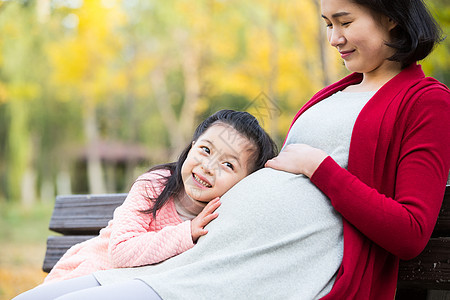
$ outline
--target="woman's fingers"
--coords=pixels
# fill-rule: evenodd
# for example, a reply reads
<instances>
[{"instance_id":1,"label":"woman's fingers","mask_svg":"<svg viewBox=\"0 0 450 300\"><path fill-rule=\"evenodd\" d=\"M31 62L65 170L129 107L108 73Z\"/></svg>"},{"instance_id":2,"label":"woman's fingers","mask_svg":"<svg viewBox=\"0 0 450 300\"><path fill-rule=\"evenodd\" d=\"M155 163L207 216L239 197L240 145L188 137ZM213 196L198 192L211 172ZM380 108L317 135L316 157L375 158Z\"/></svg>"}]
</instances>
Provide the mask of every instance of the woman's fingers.
<instances>
[{"instance_id":1,"label":"woman's fingers","mask_svg":"<svg viewBox=\"0 0 450 300\"><path fill-rule=\"evenodd\" d=\"M325 152L320 149L315 148L308 145L302 144L290 144L285 147L279 154L278 156L270 160L266 163L266 167L267 167L296 174L303 174L309 177L313 176L312 175L321 163L327 156Z\"/></svg>"},{"instance_id":2,"label":"woman's fingers","mask_svg":"<svg viewBox=\"0 0 450 300\"><path fill-rule=\"evenodd\" d=\"M279 160L278 161L276 156L275 158L271 159L266 162L265 167L270 168L276 169L278 170L280 169Z\"/></svg>"},{"instance_id":3,"label":"woman's fingers","mask_svg":"<svg viewBox=\"0 0 450 300\"><path fill-rule=\"evenodd\" d=\"M294 161L290 160L291 153L286 151L283 151L276 157L267 161L265 166L269 168L272 168L278 170L295 173L294 172L293 167Z\"/></svg>"}]
</instances>

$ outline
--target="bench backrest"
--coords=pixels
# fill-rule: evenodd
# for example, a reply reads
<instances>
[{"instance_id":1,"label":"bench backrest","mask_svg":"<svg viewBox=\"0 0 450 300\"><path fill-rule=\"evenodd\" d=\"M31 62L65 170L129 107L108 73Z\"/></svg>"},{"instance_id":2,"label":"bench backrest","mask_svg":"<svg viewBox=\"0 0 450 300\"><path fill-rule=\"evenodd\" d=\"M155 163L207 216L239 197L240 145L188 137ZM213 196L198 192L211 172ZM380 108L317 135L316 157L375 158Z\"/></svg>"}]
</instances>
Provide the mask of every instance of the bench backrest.
<instances>
[{"instance_id":1,"label":"bench backrest","mask_svg":"<svg viewBox=\"0 0 450 300\"><path fill-rule=\"evenodd\" d=\"M57 196L55 201L54 210L49 225L49 230L67 235L71 234L76 235L97 235L101 229L107 225L108 221L112 219L114 210L123 203L127 195L126 192L122 194L111 194L89 195L77 195Z\"/></svg>"}]
</instances>

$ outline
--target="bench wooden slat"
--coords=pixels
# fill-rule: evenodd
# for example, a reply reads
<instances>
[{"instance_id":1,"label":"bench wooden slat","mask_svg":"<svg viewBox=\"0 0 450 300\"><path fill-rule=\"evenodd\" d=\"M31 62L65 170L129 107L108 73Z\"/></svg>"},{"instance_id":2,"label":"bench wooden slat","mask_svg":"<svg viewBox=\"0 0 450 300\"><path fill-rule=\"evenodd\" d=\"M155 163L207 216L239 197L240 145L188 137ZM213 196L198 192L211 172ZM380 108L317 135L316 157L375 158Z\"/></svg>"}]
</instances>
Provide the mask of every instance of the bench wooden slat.
<instances>
[{"instance_id":1,"label":"bench wooden slat","mask_svg":"<svg viewBox=\"0 0 450 300\"><path fill-rule=\"evenodd\" d=\"M410 287L415 288L419 287L422 288L440 290L450 290L450 237L446 237L444 238L431 238L423 252L417 257L411 260L405 261L401 261L399 268L398 286L402 288Z\"/></svg>"},{"instance_id":2,"label":"bench wooden slat","mask_svg":"<svg viewBox=\"0 0 450 300\"><path fill-rule=\"evenodd\" d=\"M96 236L97 235L79 235L75 236L49 236L47 240L47 248L42 269L45 272L49 272L66 251L72 246L79 243Z\"/></svg>"},{"instance_id":3,"label":"bench wooden slat","mask_svg":"<svg viewBox=\"0 0 450 300\"><path fill-rule=\"evenodd\" d=\"M78 234L87 235L98 234L99 230L107 225L108 221L112 219L115 208L123 203L127 195L126 192L121 194L86 195L57 196L53 213L50 222L49 229L58 233L75 235Z\"/></svg>"}]
</instances>

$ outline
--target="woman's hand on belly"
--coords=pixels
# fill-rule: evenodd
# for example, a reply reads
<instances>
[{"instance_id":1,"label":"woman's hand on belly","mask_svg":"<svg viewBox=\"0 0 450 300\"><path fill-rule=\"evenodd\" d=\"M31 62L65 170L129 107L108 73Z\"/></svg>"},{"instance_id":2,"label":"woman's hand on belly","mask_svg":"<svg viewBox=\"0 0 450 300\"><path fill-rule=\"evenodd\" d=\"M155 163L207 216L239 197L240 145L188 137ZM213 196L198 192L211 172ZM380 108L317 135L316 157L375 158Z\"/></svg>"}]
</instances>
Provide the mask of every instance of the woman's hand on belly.
<instances>
[{"instance_id":1,"label":"woman's hand on belly","mask_svg":"<svg viewBox=\"0 0 450 300\"><path fill-rule=\"evenodd\" d=\"M311 177L316 170L322 162L328 155L323 150L316 148L310 146L305 144L289 144L280 152L278 156L268 161L265 166L271 168L278 170L292 173L297 174L303 174L307 176L307 177Z\"/></svg>"}]
</instances>

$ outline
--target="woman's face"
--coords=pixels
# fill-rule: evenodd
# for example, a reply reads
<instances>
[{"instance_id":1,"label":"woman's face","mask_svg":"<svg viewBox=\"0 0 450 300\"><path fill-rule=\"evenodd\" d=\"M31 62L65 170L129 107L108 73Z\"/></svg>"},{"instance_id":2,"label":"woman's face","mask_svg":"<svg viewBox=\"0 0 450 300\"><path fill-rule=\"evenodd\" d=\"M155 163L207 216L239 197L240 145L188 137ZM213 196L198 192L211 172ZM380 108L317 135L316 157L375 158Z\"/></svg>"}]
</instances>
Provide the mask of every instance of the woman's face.
<instances>
[{"instance_id":1,"label":"woman's face","mask_svg":"<svg viewBox=\"0 0 450 300\"><path fill-rule=\"evenodd\" d=\"M327 27L327 35L329 43L338 50L346 66L349 71L367 74L375 73L381 70L392 67L392 62L386 59L390 57L394 54L394 50L384 44L390 40L390 30L395 27L395 23L391 21L385 16L376 17L368 8L356 4L349 0L321 0L322 16L326 23Z\"/></svg>"},{"instance_id":2,"label":"woman's face","mask_svg":"<svg viewBox=\"0 0 450 300\"><path fill-rule=\"evenodd\" d=\"M185 161L182 166L181 173L186 193L191 199L203 203L207 203L217 197L221 196L239 181L249 174L250 161L255 148L251 142L232 127L225 124L220 123L213 125L205 131L193 144Z\"/></svg>"}]
</instances>

